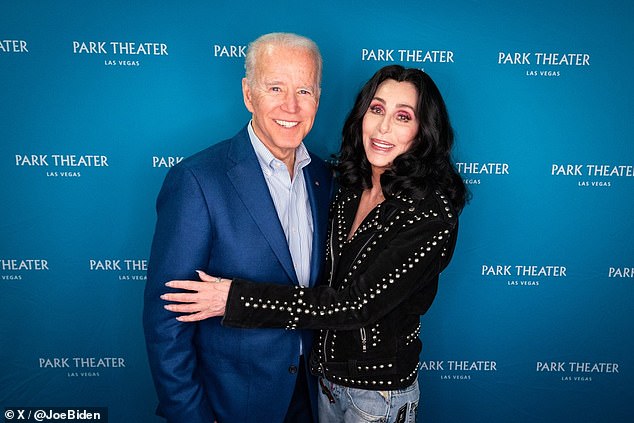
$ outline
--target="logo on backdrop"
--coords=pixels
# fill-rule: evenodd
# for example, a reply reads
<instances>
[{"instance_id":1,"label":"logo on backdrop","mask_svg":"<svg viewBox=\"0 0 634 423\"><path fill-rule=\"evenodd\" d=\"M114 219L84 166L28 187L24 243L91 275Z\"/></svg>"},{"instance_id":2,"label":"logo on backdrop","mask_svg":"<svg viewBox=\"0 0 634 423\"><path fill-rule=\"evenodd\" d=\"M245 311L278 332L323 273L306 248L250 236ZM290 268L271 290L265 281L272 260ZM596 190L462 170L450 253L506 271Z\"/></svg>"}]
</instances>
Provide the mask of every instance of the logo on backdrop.
<instances>
[{"instance_id":1,"label":"logo on backdrop","mask_svg":"<svg viewBox=\"0 0 634 423\"><path fill-rule=\"evenodd\" d=\"M23 280L23 276L28 273L35 272L46 271L50 270L48 260L44 259L34 259L28 258L16 259L0 258L0 276L1 280Z\"/></svg>"},{"instance_id":2,"label":"logo on backdrop","mask_svg":"<svg viewBox=\"0 0 634 423\"><path fill-rule=\"evenodd\" d=\"M110 371L113 369L121 369L126 367L126 360L122 357L40 357L38 360L38 367L42 369L47 369L65 372L67 377L99 377L104 372Z\"/></svg>"},{"instance_id":3,"label":"logo on backdrop","mask_svg":"<svg viewBox=\"0 0 634 423\"><path fill-rule=\"evenodd\" d=\"M590 189L595 188L608 188L625 179L634 177L634 165L608 164L600 164L596 163L586 164L570 164L552 163L550 171L550 175L558 177L570 177L576 182L578 187L586 188Z\"/></svg>"},{"instance_id":4,"label":"logo on backdrop","mask_svg":"<svg viewBox=\"0 0 634 423\"><path fill-rule=\"evenodd\" d=\"M608 270L608 278L617 278L634 279L634 267L610 267Z\"/></svg>"},{"instance_id":5,"label":"logo on backdrop","mask_svg":"<svg viewBox=\"0 0 634 423\"><path fill-rule=\"evenodd\" d=\"M420 372L425 372L439 376L441 380L449 381L454 380L466 381L474 379L484 374L489 374L497 372L497 362L492 360L445 360L435 361L432 360L428 361L424 361L420 363Z\"/></svg>"},{"instance_id":6,"label":"logo on backdrop","mask_svg":"<svg viewBox=\"0 0 634 423\"><path fill-rule=\"evenodd\" d=\"M147 263L147 259L89 259L89 270L99 272L111 272L117 274L118 280L146 280Z\"/></svg>"},{"instance_id":7,"label":"logo on backdrop","mask_svg":"<svg viewBox=\"0 0 634 423\"><path fill-rule=\"evenodd\" d=\"M152 156L152 168L170 168L177 164L181 162L185 158L182 156Z\"/></svg>"},{"instance_id":8,"label":"logo on backdrop","mask_svg":"<svg viewBox=\"0 0 634 423\"><path fill-rule=\"evenodd\" d=\"M29 53L28 47L27 45L27 41L23 40L0 40L0 53Z\"/></svg>"},{"instance_id":9,"label":"logo on backdrop","mask_svg":"<svg viewBox=\"0 0 634 423\"><path fill-rule=\"evenodd\" d=\"M46 168L45 174L47 177L66 178L76 178L82 176L82 171L88 168L98 168L109 167L108 157L104 155L88 155L66 154L15 154L15 165L19 167Z\"/></svg>"},{"instance_id":10,"label":"logo on backdrop","mask_svg":"<svg viewBox=\"0 0 634 423\"><path fill-rule=\"evenodd\" d=\"M533 78L540 77L560 77L572 69L589 67L591 63L591 55L586 53L546 52L513 52L499 51L497 57L497 64L503 66L521 67L524 73L524 76Z\"/></svg>"},{"instance_id":11,"label":"logo on backdrop","mask_svg":"<svg viewBox=\"0 0 634 423\"><path fill-rule=\"evenodd\" d=\"M470 185L478 185L482 183L482 178L494 177L504 175L509 175L509 163L504 163L490 162L486 163L474 162L457 162L456 165L458 171L461 175L465 184Z\"/></svg>"},{"instance_id":12,"label":"logo on backdrop","mask_svg":"<svg viewBox=\"0 0 634 423\"><path fill-rule=\"evenodd\" d=\"M98 56L103 59L103 65L111 67L138 67L142 64L144 59L151 57L164 56L168 56L168 44L157 42L106 41L72 41L72 48L73 54L81 55Z\"/></svg>"},{"instance_id":13,"label":"logo on backdrop","mask_svg":"<svg viewBox=\"0 0 634 423\"><path fill-rule=\"evenodd\" d=\"M213 44L212 48L213 50L213 57L220 58L245 58L246 56L247 45L229 45Z\"/></svg>"},{"instance_id":14,"label":"logo on backdrop","mask_svg":"<svg viewBox=\"0 0 634 423\"><path fill-rule=\"evenodd\" d=\"M593 362L571 361L538 361L536 364L536 372L539 374L548 374L552 376L556 376L557 380L568 383L581 382L592 382L607 374L619 374L620 363L612 362Z\"/></svg>"},{"instance_id":15,"label":"logo on backdrop","mask_svg":"<svg viewBox=\"0 0 634 423\"><path fill-rule=\"evenodd\" d=\"M410 66L422 65L434 63L454 63L454 52L450 50L435 50L413 49L379 49L363 48L361 51L361 61L384 62L399 62L406 63Z\"/></svg>"},{"instance_id":16,"label":"logo on backdrop","mask_svg":"<svg viewBox=\"0 0 634 423\"><path fill-rule=\"evenodd\" d=\"M567 267L560 265L501 265L483 264L481 267L481 275L486 278L498 281L504 281L506 286L521 287L536 287L543 283L545 279L558 279L567 277Z\"/></svg>"}]
</instances>

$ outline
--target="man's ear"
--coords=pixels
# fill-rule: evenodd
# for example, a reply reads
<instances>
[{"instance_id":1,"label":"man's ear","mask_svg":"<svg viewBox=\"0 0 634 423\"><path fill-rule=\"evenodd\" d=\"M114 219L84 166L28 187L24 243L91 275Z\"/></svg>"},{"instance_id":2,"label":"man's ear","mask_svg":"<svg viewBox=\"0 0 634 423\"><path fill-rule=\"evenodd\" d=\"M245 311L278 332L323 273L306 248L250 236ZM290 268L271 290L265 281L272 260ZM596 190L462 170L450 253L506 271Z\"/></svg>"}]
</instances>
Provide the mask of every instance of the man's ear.
<instances>
[{"instance_id":1,"label":"man's ear","mask_svg":"<svg viewBox=\"0 0 634 423\"><path fill-rule=\"evenodd\" d=\"M242 81L242 85L243 99L246 107L249 112L253 113L254 108L253 107L252 96L252 92L250 88L248 83L247 78L243 78Z\"/></svg>"}]
</instances>

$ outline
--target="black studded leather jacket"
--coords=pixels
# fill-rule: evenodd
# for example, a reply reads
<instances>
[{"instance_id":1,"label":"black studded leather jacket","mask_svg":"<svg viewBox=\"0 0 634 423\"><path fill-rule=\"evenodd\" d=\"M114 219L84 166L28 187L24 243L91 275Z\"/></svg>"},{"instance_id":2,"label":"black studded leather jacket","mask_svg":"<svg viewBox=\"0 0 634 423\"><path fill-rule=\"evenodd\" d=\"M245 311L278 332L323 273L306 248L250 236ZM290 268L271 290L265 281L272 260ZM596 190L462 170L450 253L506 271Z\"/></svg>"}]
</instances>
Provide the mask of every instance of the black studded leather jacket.
<instances>
[{"instance_id":1,"label":"black studded leather jacket","mask_svg":"<svg viewBox=\"0 0 634 423\"><path fill-rule=\"evenodd\" d=\"M290 329L319 329L312 351L310 365L312 372L340 385L373 390L402 389L412 384L417 375L422 344L419 338L421 317L429 308L436 294L439 275L449 263L455 246L458 226L457 216L446 197L438 192L423 199L415 200L401 196L387 199L372 210L352 236L347 240L360 200L361 193L341 188L332 206L326 263L328 279L316 288L303 288L288 285L251 283L235 278L230 289L223 325L237 327L280 327Z\"/></svg>"}]
</instances>

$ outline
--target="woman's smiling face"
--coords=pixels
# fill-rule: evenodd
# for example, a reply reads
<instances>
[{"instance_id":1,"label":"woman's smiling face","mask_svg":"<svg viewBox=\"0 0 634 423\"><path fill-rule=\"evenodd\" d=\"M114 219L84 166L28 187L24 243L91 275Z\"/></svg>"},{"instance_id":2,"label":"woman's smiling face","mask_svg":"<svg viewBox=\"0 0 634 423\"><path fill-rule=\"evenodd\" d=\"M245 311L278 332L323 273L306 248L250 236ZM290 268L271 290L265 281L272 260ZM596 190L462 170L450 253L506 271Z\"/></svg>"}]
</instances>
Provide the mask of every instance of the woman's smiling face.
<instances>
[{"instance_id":1,"label":"woman's smiling face","mask_svg":"<svg viewBox=\"0 0 634 423\"><path fill-rule=\"evenodd\" d=\"M362 129L363 133L363 143L366 156L372 167L373 174L380 173L390 167L395 158L409 150L418 132L419 124L416 112L418 97L418 93L414 85L409 82L398 82L392 79L388 79L380 84L363 119Z\"/></svg>"}]
</instances>

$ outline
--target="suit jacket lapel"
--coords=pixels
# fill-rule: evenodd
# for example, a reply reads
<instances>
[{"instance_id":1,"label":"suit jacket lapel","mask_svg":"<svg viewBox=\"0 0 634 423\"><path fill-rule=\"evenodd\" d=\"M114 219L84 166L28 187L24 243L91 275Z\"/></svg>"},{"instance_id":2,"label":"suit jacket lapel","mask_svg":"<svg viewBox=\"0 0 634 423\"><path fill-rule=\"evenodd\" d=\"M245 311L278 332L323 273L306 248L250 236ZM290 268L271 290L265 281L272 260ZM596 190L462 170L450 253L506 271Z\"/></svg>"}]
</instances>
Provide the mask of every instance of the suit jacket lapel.
<instances>
[{"instance_id":1,"label":"suit jacket lapel","mask_svg":"<svg viewBox=\"0 0 634 423\"><path fill-rule=\"evenodd\" d=\"M257 225L291 280L296 284L298 283L285 235L278 218L276 210L256 156L245 128L233 140L228 157L234 164L228 166L227 175L234 187L238 196L244 204L246 209Z\"/></svg>"},{"instance_id":2,"label":"suit jacket lapel","mask_svg":"<svg viewBox=\"0 0 634 423\"><path fill-rule=\"evenodd\" d=\"M331 183L329 175L316 171L317 166L312 163L304 168L304 174L308 196L310 204L313 221L313 237L310 267L310 286L314 286L319 282L318 280L323 261L325 250L325 240L327 236L328 217L328 213L330 197Z\"/></svg>"}]
</instances>

